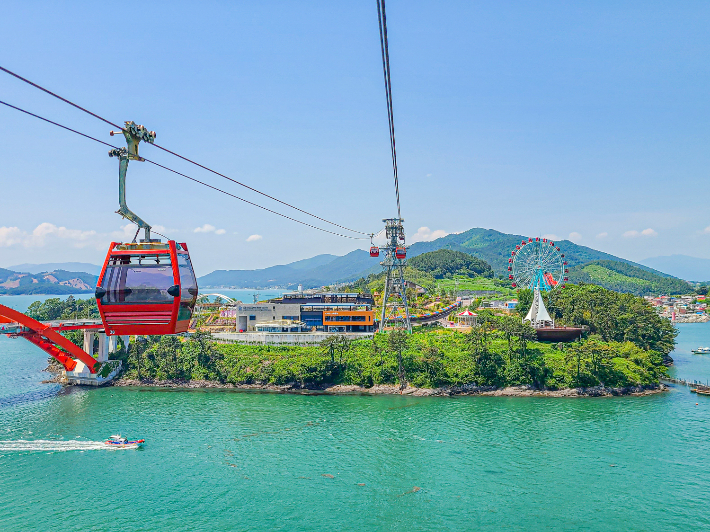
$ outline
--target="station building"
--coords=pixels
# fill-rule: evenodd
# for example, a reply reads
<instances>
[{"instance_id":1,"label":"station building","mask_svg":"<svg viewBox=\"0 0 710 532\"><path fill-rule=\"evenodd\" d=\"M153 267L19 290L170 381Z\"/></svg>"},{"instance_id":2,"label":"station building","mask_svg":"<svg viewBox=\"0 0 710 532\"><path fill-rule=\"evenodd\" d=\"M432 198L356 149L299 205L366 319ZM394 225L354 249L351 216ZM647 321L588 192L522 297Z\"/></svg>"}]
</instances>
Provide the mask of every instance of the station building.
<instances>
[{"instance_id":1,"label":"station building","mask_svg":"<svg viewBox=\"0 0 710 532\"><path fill-rule=\"evenodd\" d=\"M221 311L221 317L234 321L237 331L243 332L260 330L265 331L284 329L293 331L292 327L297 327L301 333L314 330L328 332L373 332L375 327L373 307L374 303L372 296L353 293L312 293L296 292L285 294L280 298L254 304L237 304Z\"/></svg>"}]
</instances>

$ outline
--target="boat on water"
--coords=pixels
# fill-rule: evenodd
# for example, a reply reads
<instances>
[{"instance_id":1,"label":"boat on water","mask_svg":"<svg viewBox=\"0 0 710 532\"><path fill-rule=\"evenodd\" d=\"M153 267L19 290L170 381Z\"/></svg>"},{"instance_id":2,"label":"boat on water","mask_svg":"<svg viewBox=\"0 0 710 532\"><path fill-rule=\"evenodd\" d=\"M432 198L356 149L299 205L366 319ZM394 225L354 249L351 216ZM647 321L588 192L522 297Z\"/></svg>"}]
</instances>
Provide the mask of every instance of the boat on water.
<instances>
[{"instance_id":1,"label":"boat on water","mask_svg":"<svg viewBox=\"0 0 710 532\"><path fill-rule=\"evenodd\" d=\"M698 348L691 351L692 353L697 354L710 354L710 347L698 347Z\"/></svg>"},{"instance_id":2,"label":"boat on water","mask_svg":"<svg viewBox=\"0 0 710 532\"><path fill-rule=\"evenodd\" d=\"M143 445L145 441L144 439L136 440L130 440L120 435L112 435L108 440L103 443L114 448L135 448L139 447Z\"/></svg>"}]
</instances>

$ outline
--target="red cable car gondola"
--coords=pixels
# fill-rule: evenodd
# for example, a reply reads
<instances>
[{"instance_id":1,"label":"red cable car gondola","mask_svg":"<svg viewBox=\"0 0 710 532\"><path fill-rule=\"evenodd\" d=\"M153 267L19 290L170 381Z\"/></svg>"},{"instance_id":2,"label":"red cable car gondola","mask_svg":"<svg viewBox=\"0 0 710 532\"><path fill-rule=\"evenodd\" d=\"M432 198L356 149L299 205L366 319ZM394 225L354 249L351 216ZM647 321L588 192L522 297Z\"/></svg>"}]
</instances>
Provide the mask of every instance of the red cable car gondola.
<instances>
[{"instance_id":1,"label":"red cable car gondola","mask_svg":"<svg viewBox=\"0 0 710 532\"><path fill-rule=\"evenodd\" d=\"M378 257L380 253L379 247L373 246L370 248L370 257Z\"/></svg>"},{"instance_id":2,"label":"red cable car gondola","mask_svg":"<svg viewBox=\"0 0 710 532\"><path fill-rule=\"evenodd\" d=\"M107 335L163 335L187 332L197 298L198 288L186 244L169 240L165 243L151 238L151 226L130 210L126 203L126 174L129 160L143 160L137 151L140 141L154 143L155 133L133 122L126 122L126 127L121 130L126 139L127 149L112 149L108 156L119 158L119 208L117 212L139 227L132 243L111 243L97 285L95 293L97 304ZM145 239L137 243L135 239L142 228L145 232Z\"/></svg>"},{"instance_id":3,"label":"red cable car gondola","mask_svg":"<svg viewBox=\"0 0 710 532\"><path fill-rule=\"evenodd\" d=\"M402 247L396 247L395 251L395 255L397 259L405 259L406 257L406 248Z\"/></svg>"},{"instance_id":4,"label":"red cable car gondola","mask_svg":"<svg viewBox=\"0 0 710 532\"><path fill-rule=\"evenodd\" d=\"M166 243L156 242L144 243L112 243L99 278L95 294L101 318L109 335L161 335L187 332L196 301L198 292L196 280L186 245L171 240Z\"/></svg>"}]
</instances>

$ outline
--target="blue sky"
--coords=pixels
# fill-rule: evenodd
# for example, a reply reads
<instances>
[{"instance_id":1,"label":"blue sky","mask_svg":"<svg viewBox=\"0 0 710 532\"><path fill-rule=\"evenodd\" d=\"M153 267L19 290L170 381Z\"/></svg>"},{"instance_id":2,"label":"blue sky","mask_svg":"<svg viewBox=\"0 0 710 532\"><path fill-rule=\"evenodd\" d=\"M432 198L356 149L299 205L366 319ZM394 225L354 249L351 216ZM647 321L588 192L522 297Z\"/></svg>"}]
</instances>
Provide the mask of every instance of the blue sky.
<instances>
[{"instance_id":1,"label":"blue sky","mask_svg":"<svg viewBox=\"0 0 710 532\"><path fill-rule=\"evenodd\" d=\"M710 218L707 214L710 105L708 101L710 4L643 2L514 3L407 1L391 0L387 3L394 105L403 214L410 242L480 226L525 235L554 235L634 260L676 252L710 259ZM381 219L395 214L375 1L339 2L57 3L4 1L0 29L0 64L118 123L133 119L158 133L158 143L325 218L367 232L380 230ZM0 109L0 267L25 262L102 261L108 242L130 231L117 214L117 163L101 146L5 108ZM131 163L128 176L128 205L142 217L177 240L188 242L198 272L270 266L325 253L343 254L369 243L335 237L283 220L147 164ZM0 98L110 142L110 127L2 73ZM177 170L306 221L305 217L148 146L141 153Z\"/></svg>"}]
</instances>

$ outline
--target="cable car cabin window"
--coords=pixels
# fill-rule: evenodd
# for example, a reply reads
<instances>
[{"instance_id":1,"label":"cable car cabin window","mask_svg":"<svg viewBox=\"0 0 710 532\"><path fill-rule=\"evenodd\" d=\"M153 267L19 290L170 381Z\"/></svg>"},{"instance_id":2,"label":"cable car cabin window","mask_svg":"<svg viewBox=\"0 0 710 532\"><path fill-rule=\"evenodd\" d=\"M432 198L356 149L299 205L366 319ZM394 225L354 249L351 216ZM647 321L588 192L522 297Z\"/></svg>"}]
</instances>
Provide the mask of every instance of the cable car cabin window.
<instances>
[{"instance_id":1,"label":"cable car cabin window","mask_svg":"<svg viewBox=\"0 0 710 532\"><path fill-rule=\"evenodd\" d=\"M174 303L174 298L168 294L167 289L174 285L174 280L170 256L166 255L117 255L110 258L101 286L106 290L106 294L102 300L103 304L149 304Z\"/></svg>"},{"instance_id":2,"label":"cable car cabin window","mask_svg":"<svg viewBox=\"0 0 710 532\"><path fill-rule=\"evenodd\" d=\"M196 280L192 266L188 255L184 254L177 254L177 260L180 278L181 294L181 300L178 315L178 321L190 320L198 293Z\"/></svg>"},{"instance_id":3,"label":"cable car cabin window","mask_svg":"<svg viewBox=\"0 0 710 532\"><path fill-rule=\"evenodd\" d=\"M177 259L178 264L181 289L181 301L186 302L192 302L196 300L197 294L197 285L195 276L189 257L184 254L178 254Z\"/></svg>"}]
</instances>

